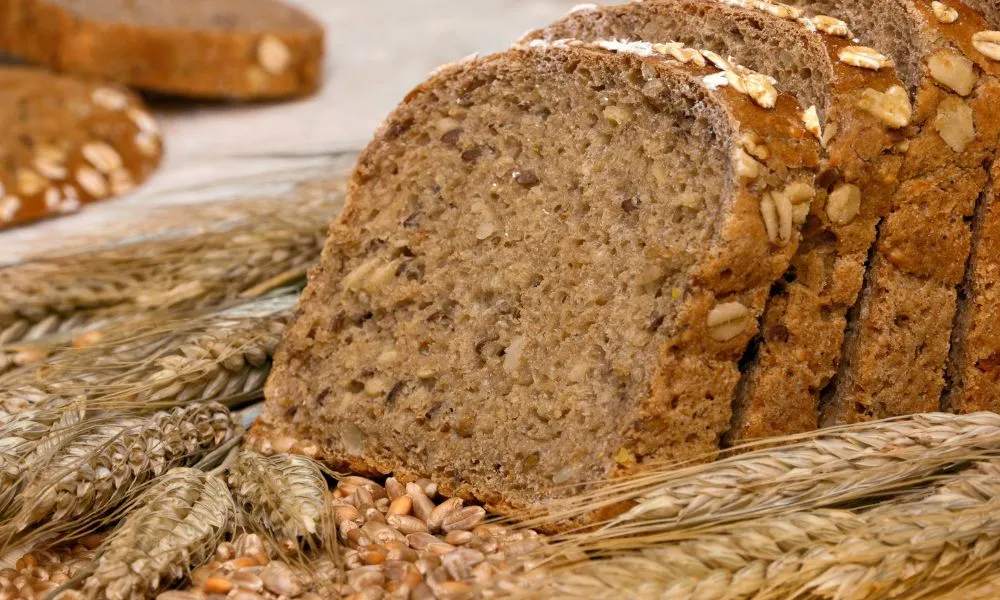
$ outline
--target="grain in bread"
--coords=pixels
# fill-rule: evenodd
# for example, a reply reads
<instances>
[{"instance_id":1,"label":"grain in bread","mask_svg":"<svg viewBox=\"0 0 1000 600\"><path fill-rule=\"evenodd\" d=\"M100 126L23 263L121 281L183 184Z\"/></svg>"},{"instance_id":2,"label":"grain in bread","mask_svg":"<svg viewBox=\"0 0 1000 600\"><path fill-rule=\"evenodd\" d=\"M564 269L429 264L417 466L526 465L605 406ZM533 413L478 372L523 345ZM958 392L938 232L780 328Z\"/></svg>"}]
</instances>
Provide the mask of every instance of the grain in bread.
<instances>
[{"instance_id":1,"label":"grain in bread","mask_svg":"<svg viewBox=\"0 0 1000 600\"><path fill-rule=\"evenodd\" d=\"M320 83L324 33L321 24L304 12L279 0L56 0L6 0L0 4L0 50L58 71L103 77L138 88L191 97L253 99L299 96L313 93Z\"/></svg>"},{"instance_id":2,"label":"grain in bread","mask_svg":"<svg viewBox=\"0 0 1000 600\"><path fill-rule=\"evenodd\" d=\"M829 424L875 419L900 414L937 410L945 384L945 371L959 286L963 281L975 223L981 216L975 207L987 181L986 167L992 160L1000 133L1000 116L994 108L1000 100L1000 86L996 85L1000 64L974 48L974 35L990 28L980 15L961 2L948 0L943 4L958 16L953 20L929 2L904 0L796 0L792 3L807 10L839 16L847 22L861 45L879 49L886 60L893 62L913 97L913 116L898 187L889 216L882 223L863 291L848 332L840 369L824 401L822 423ZM844 55L846 61L871 64L872 57L856 52Z\"/></svg>"},{"instance_id":3,"label":"grain in bread","mask_svg":"<svg viewBox=\"0 0 1000 600\"><path fill-rule=\"evenodd\" d=\"M873 71L840 62L838 53L852 44L848 27L842 21L826 16L803 19L799 10L781 4L740 2L718 3L695 0L656 0L575 11L545 28L526 35L527 39L581 38L669 39L710 50L775 78L810 111L810 126L824 144L821 181L803 232L803 240L788 272L773 288L758 341L745 362L743 377L734 402L734 418L728 441L797 433L817 427L820 393L836 372L849 309L854 305L861 288L869 249L875 238L877 222L887 213L901 161L892 150L904 137L901 127L907 123L874 114L860 105L866 94L899 94L905 99L905 89L890 67Z\"/></svg>"},{"instance_id":4,"label":"grain in bread","mask_svg":"<svg viewBox=\"0 0 1000 600\"><path fill-rule=\"evenodd\" d=\"M75 211L83 204L126 193L147 178L159 163L163 150L158 126L139 97L126 89L104 83L57 75L35 68L0 67L0 201L0 228Z\"/></svg>"},{"instance_id":5,"label":"grain in bread","mask_svg":"<svg viewBox=\"0 0 1000 600\"><path fill-rule=\"evenodd\" d=\"M282 342L266 392L268 402L259 428L317 444L319 458L351 471L433 479L445 494L476 498L501 511L526 506L566 485L598 480L647 460L712 455L729 423L738 360L752 337L771 283L784 272L796 246L794 206L772 195L794 185L813 185L819 143L803 127L797 102L789 95L750 97L745 81L773 90L769 79L739 66L723 72L697 50L672 45L569 42L518 47L501 54L448 67L409 94L359 159L342 216L333 226L319 267L312 272L297 318ZM759 130L767 158L752 158L740 144L748 129Z\"/></svg>"}]
</instances>

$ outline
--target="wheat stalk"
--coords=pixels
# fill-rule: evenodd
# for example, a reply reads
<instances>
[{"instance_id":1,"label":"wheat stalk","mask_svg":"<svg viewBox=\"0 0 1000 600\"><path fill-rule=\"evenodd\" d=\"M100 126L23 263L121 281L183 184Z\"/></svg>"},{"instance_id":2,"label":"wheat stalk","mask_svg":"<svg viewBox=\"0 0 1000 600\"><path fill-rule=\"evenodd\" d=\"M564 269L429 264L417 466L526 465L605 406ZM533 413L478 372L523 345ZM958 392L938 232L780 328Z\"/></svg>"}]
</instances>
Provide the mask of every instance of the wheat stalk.
<instances>
[{"instance_id":1,"label":"wheat stalk","mask_svg":"<svg viewBox=\"0 0 1000 600\"><path fill-rule=\"evenodd\" d=\"M241 433L241 429L224 406L214 403L181 407L143 417L115 415L85 421L80 427L81 431L65 444L46 463L35 465L33 472L22 474L23 488L17 497L18 511L4 526L5 534L0 539L3 546L48 538L54 534L84 534L109 511L126 501L147 482L173 467L189 465L224 442Z\"/></svg>"},{"instance_id":2,"label":"wheat stalk","mask_svg":"<svg viewBox=\"0 0 1000 600\"><path fill-rule=\"evenodd\" d=\"M618 506L631 506L604 529L587 535L596 542L605 533L611 537L625 536L630 531L650 535L808 508L831 506L900 489L918 483L953 464L1000 452L1000 415L984 412L958 416L940 413L929 413L841 428L828 429L782 440L789 444L732 455L720 461L683 468L653 468L647 472L550 505L543 516L526 522L526 526L542 526L566 522Z\"/></svg>"},{"instance_id":3,"label":"wheat stalk","mask_svg":"<svg viewBox=\"0 0 1000 600\"><path fill-rule=\"evenodd\" d=\"M133 410L143 407L150 409L198 401L240 402L258 397L270 368L273 355L297 299L293 293L248 302L220 312L180 319L149 319L142 323L109 331L102 343L72 352L54 355L42 363L0 377L0 420L27 408L43 409L66 398L83 397L91 410Z\"/></svg>"},{"instance_id":4,"label":"wheat stalk","mask_svg":"<svg viewBox=\"0 0 1000 600\"><path fill-rule=\"evenodd\" d=\"M194 310L214 307L239 298L252 297L293 282L304 280L306 268L319 257L328 226L342 205L342 186L337 179L324 186L300 186L296 191L223 230L208 231L175 238L156 238L104 249L41 259L0 270L0 345L35 343L50 346L67 345L71 333L152 310ZM0 374L13 366L10 353L0 364Z\"/></svg>"},{"instance_id":5,"label":"wheat stalk","mask_svg":"<svg viewBox=\"0 0 1000 600\"><path fill-rule=\"evenodd\" d=\"M1000 556L1000 465L994 461L980 461L975 466L945 478L923 498L891 501L862 512L826 509L792 513L714 526L680 541L626 536L594 543L581 533L582 546L610 552L614 558L573 563L545 577L535 577L512 595L533 598L647 598L734 599L835 598L841 600L932 597L951 588L969 586L982 577L991 575Z\"/></svg>"},{"instance_id":6,"label":"wheat stalk","mask_svg":"<svg viewBox=\"0 0 1000 600\"><path fill-rule=\"evenodd\" d=\"M110 600L139 600L151 597L171 583L182 579L192 566L200 565L209 559L216 547L235 526L236 518L235 506L227 488L221 480L196 469L181 468L171 470L135 500L122 523L99 549L93 572L84 583L81 594L87 599L106 598Z\"/></svg>"},{"instance_id":7,"label":"wheat stalk","mask_svg":"<svg viewBox=\"0 0 1000 600\"><path fill-rule=\"evenodd\" d=\"M230 486L238 503L242 508L251 531L266 533L280 550L283 542L303 542L308 546L318 547L336 542L336 531L330 518L328 499L329 489L321 467L314 461L301 455L281 454L266 457L249 450L242 450L229 474Z\"/></svg>"}]
</instances>

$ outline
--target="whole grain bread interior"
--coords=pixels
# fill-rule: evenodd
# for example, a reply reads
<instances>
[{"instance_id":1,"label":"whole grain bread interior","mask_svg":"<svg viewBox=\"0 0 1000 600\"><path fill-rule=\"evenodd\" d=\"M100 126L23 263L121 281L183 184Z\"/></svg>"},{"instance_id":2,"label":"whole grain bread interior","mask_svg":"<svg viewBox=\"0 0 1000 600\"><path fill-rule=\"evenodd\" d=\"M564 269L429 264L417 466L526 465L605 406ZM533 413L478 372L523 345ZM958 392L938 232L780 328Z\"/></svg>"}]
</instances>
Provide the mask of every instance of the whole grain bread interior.
<instances>
[{"instance_id":1,"label":"whole grain bread interior","mask_svg":"<svg viewBox=\"0 0 1000 600\"><path fill-rule=\"evenodd\" d=\"M785 271L798 241L792 206L771 192L812 185L818 161L818 143L802 126L799 105L789 95L751 95L717 83L728 77L696 50L684 49L684 61L672 57L667 47L642 44L528 44L500 54L447 67L410 93L359 159L342 217L334 224L320 266L312 271L299 313L276 358L260 428L315 442L323 460L359 472L431 477L446 494L479 499L495 510L509 511L660 458L711 457L729 423L731 395L738 379L737 362L753 335L771 283ZM751 132L759 136L768 158L756 160L743 151L740 140ZM744 69L728 76L750 78L773 90L767 80Z\"/></svg>"},{"instance_id":2,"label":"whole grain bread interior","mask_svg":"<svg viewBox=\"0 0 1000 600\"><path fill-rule=\"evenodd\" d=\"M765 313L761 335L745 361L743 377L735 399L733 426L727 437L732 444L746 439L792 434L817 428L820 394L837 370L848 312L855 303L862 286L866 262L879 220L887 213L901 161L893 148L905 138L904 120L884 108L894 94L906 98L905 88L890 67L872 70L841 62L838 54L852 44L850 30L844 22L828 16L802 17L802 11L785 5L766 3L719 3L696 0L659 0L577 10L543 29L527 34L526 39L557 39L565 37L588 39L614 38L648 40L669 39L708 49L778 79L809 111L811 126L824 145L821 182L804 228L804 239L789 271L774 288Z\"/></svg>"},{"instance_id":3,"label":"whole grain bread interior","mask_svg":"<svg viewBox=\"0 0 1000 600\"><path fill-rule=\"evenodd\" d=\"M893 63L909 88L913 101L913 117L898 189L889 215L882 223L862 295L849 329L840 369L824 400L822 423L831 424L881 418L901 414L938 410L946 384L945 370L958 297L958 288L964 280L973 234L983 216L977 208L987 180L987 169L996 150L1000 117L995 109L1000 96L996 78L1000 64L976 47L975 35L990 28L980 15L961 2L930 3L901 0L851 0L832 2L801 0L792 3L811 12L832 13L846 20L863 47L877 48Z\"/></svg>"}]
</instances>

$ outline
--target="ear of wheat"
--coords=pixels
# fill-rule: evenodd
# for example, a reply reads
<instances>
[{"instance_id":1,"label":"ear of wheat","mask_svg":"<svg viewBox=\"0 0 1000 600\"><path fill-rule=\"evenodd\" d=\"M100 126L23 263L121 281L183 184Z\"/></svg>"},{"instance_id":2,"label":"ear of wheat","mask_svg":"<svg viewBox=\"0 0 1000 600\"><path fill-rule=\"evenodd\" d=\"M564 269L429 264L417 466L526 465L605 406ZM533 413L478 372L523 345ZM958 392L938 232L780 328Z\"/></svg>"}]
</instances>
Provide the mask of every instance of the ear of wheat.
<instances>
[{"instance_id":1,"label":"ear of wheat","mask_svg":"<svg viewBox=\"0 0 1000 600\"><path fill-rule=\"evenodd\" d=\"M186 406L143 417L116 415L85 421L77 434L54 453L50 460L36 466L34 472L22 474L21 489L15 501L19 511L4 525L3 545L46 539L54 534L77 535L87 533L111 510L130 499L143 485L172 467L188 465L239 433L241 429L224 406L213 403Z\"/></svg>"},{"instance_id":2,"label":"ear of wheat","mask_svg":"<svg viewBox=\"0 0 1000 600\"><path fill-rule=\"evenodd\" d=\"M235 506L227 488L221 480L196 469L180 468L169 471L134 501L124 520L99 549L93 572L84 583L81 594L87 599L106 598L110 600L138 600L151 597L171 583L182 579L191 567L206 562L224 537L232 531L236 523Z\"/></svg>"},{"instance_id":3,"label":"ear of wheat","mask_svg":"<svg viewBox=\"0 0 1000 600\"><path fill-rule=\"evenodd\" d=\"M41 363L0 377L0 421L11 414L30 408L43 409L68 397L84 397L91 410L121 410L152 409L198 401L240 402L258 397L270 368L272 357L297 300L296 294L287 293L243 303L224 311L184 318L152 319L123 328L110 330L102 343L72 352L55 355Z\"/></svg>"},{"instance_id":4,"label":"ear of wheat","mask_svg":"<svg viewBox=\"0 0 1000 600\"><path fill-rule=\"evenodd\" d=\"M229 474L229 483L252 531L267 533L280 551L284 542L293 542L297 548L300 542L307 547L326 547L331 550L336 543L336 532L330 513L328 498L329 490L323 472L318 463L304 456L288 454L278 454L266 457L249 450L242 450Z\"/></svg>"},{"instance_id":5,"label":"ear of wheat","mask_svg":"<svg viewBox=\"0 0 1000 600\"><path fill-rule=\"evenodd\" d=\"M1000 452L1000 415L986 412L965 415L928 413L842 428L835 428L779 440L788 444L739 454L714 462L682 468L662 467L547 506L544 516L526 521L526 526L543 526L566 522L617 506L631 506L605 529L612 538L626 535L630 528L644 535L665 534L710 523L715 524L808 508L837 505L859 499L890 493L921 482L952 465ZM590 532L588 539L599 540L602 531Z\"/></svg>"},{"instance_id":6,"label":"ear of wheat","mask_svg":"<svg viewBox=\"0 0 1000 600\"><path fill-rule=\"evenodd\" d=\"M327 228L343 204L343 185L340 177L320 185L302 185L286 197L273 200L227 228L178 237L155 238L89 252L48 258L0 269L0 357L0 373L17 365L16 352L4 352L4 346L29 343L49 347L66 346L74 332L152 310L190 310L211 308L236 299L255 296L304 279L306 270L318 257L325 240Z\"/></svg>"}]
</instances>

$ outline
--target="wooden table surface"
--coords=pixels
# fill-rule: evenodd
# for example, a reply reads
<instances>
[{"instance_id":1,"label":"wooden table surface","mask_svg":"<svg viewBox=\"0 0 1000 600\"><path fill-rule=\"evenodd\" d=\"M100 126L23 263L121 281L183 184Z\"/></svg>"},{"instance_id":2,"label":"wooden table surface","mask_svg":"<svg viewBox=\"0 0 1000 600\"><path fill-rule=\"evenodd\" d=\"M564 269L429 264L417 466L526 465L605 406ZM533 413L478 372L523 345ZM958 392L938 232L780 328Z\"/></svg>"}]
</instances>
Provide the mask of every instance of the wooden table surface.
<instances>
[{"instance_id":1,"label":"wooden table surface","mask_svg":"<svg viewBox=\"0 0 1000 600\"><path fill-rule=\"evenodd\" d=\"M576 4L576 0L290 0L309 9L327 25L327 51L324 88L313 98L287 103L248 105L153 105L163 127L167 152L160 170L143 186L130 196L89 206L78 214L0 233L0 264L14 262L32 254L78 244L96 234L126 238L136 222L156 207L201 202L239 196L262 195L288 188L291 180L330 169L331 154L364 146L379 123L406 93L436 67L476 52L485 53L501 50L527 30L555 19Z\"/></svg>"}]
</instances>

